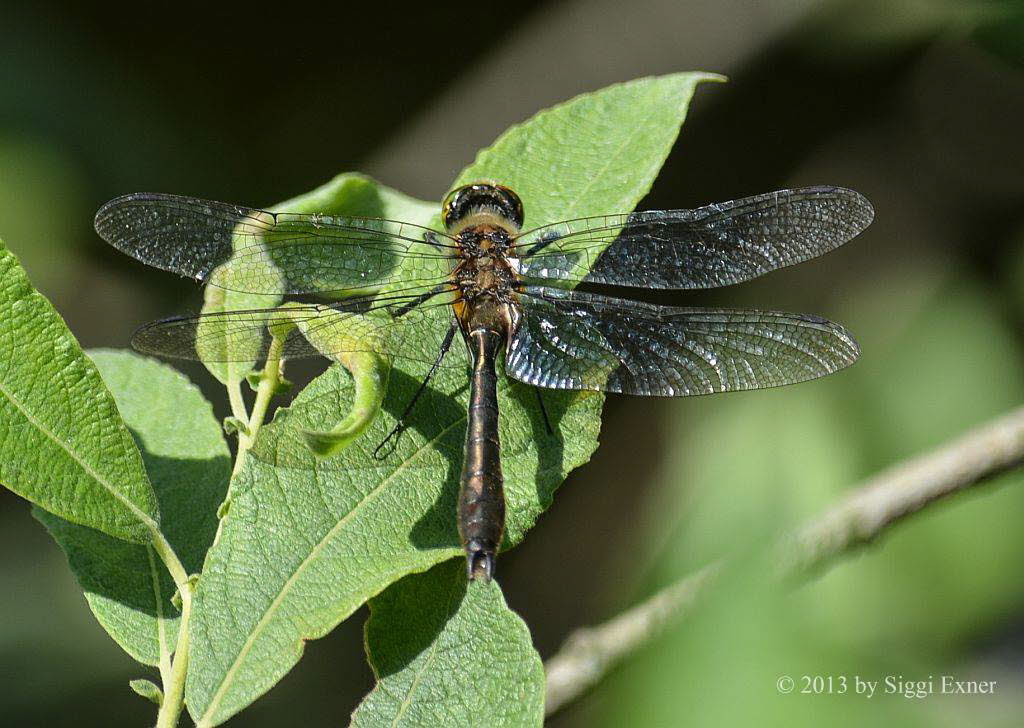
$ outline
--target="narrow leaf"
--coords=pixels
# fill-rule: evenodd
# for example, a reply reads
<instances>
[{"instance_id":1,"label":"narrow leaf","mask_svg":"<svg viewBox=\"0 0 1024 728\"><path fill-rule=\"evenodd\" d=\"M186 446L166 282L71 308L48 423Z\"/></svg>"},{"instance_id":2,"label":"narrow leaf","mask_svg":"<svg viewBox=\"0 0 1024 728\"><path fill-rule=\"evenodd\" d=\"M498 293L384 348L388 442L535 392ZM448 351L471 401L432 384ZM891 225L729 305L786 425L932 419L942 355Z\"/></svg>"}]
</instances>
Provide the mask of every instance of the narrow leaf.
<instances>
[{"instance_id":1,"label":"narrow leaf","mask_svg":"<svg viewBox=\"0 0 1024 728\"><path fill-rule=\"evenodd\" d=\"M315 454L324 457L334 456L365 432L379 412L386 392L391 363L389 358L377 353L384 350L382 345L356 346L357 342L373 342L380 321L366 316L353 315L325 324L314 319L302 319L296 323L302 333L319 351L328 352L327 356L339 362L352 376L354 387L353 406L343 420L329 430L310 430L303 433L306 444ZM367 347L370 351L358 351Z\"/></svg>"},{"instance_id":2,"label":"narrow leaf","mask_svg":"<svg viewBox=\"0 0 1024 728\"><path fill-rule=\"evenodd\" d=\"M94 351L89 353L112 393L120 411L139 444L164 517L163 530L189 573L198 572L217 526L216 510L225 493L230 467L229 453L211 407L194 385L170 367L128 352ZM37 508L34 512L64 550L97 620L123 649L139 662L156 666L169 657L177 638L178 613L171 603L176 587L152 547L127 543L90 528L71 523Z\"/></svg>"},{"instance_id":3,"label":"narrow leaf","mask_svg":"<svg viewBox=\"0 0 1024 728\"><path fill-rule=\"evenodd\" d=\"M138 450L95 366L88 360L52 305L32 287L15 258L0 242L0 483L56 515L131 542L148 543L159 522L157 501Z\"/></svg>"},{"instance_id":4,"label":"narrow leaf","mask_svg":"<svg viewBox=\"0 0 1024 728\"><path fill-rule=\"evenodd\" d=\"M366 626L366 643L376 645L370 660L378 684L351 716L353 728L370 728L384 725L453 727L478 726L520 728L542 725L545 681L542 661L533 646L527 625L507 607L498 583L466 582L464 564L448 561L427 572L406 577L370 602L371 615Z\"/></svg>"}]
</instances>

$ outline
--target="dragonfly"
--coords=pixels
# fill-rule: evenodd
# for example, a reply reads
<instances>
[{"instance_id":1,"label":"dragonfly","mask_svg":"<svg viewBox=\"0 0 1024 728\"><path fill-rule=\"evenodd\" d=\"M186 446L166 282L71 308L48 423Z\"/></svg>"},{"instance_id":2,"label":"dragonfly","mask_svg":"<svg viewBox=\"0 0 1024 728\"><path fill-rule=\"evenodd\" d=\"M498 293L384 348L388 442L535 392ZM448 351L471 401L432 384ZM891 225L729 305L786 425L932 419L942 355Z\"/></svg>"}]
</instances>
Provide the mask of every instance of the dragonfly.
<instances>
[{"instance_id":1,"label":"dragonfly","mask_svg":"<svg viewBox=\"0 0 1024 728\"><path fill-rule=\"evenodd\" d=\"M317 298L312 302L292 302L288 315L308 324L277 341L276 354L284 359L338 354L312 344L310 330L355 317L372 322L373 336L348 337L339 347L362 348L431 363L419 391L443 362L457 334L466 345L469 386L466 434L457 510L458 530L470 580L491 580L504 531L505 503L499 432L498 365L503 357L505 376L543 390L590 390L643 396L678 397L781 386L822 377L854 363L860 347L844 326L817 316L777 311L666 306L639 300L638 291L707 289L740 283L832 251L861 233L873 221L873 208L863 195L843 187L817 186L782 190L690 209L642 211L569 219L524 230L524 203L514 189L494 181L481 181L452 190L441 204L440 229L381 218L275 212L175 195L140 193L112 199L97 212L94 228L114 247L148 265L240 293ZM267 332L277 308L255 308L175 317L143 326L133 337L133 346L142 352L175 358L229 361L253 360L265 355L273 339ZM440 339L432 362L422 356L423 327L429 324ZM215 348L205 339L219 337Z\"/></svg>"}]
</instances>

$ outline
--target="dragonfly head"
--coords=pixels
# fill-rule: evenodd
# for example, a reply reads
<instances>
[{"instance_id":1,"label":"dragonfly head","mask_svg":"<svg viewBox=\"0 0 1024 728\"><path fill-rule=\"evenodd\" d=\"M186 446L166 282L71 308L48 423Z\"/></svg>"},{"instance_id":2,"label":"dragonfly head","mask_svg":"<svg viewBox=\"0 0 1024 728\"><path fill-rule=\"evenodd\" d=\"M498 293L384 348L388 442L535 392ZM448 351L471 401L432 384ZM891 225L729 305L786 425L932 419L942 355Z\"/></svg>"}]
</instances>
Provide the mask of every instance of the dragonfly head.
<instances>
[{"instance_id":1,"label":"dragonfly head","mask_svg":"<svg viewBox=\"0 0 1024 728\"><path fill-rule=\"evenodd\" d=\"M524 220L522 201L514 191L507 187L491 181L482 181L457 188L449 193L442 204L442 220L449 233L455 233L470 225L486 221L497 221L510 228L512 232L518 231Z\"/></svg>"}]
</instances>

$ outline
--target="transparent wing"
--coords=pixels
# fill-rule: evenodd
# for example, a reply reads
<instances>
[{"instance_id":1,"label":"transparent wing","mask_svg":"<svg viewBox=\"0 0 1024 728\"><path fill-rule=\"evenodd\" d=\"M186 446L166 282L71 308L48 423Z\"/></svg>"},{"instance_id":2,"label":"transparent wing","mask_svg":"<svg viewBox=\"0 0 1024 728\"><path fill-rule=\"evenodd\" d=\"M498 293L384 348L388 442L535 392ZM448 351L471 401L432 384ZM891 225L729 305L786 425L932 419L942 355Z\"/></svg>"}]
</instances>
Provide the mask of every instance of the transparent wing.
<instances>
[{"instance_id":1,"label":"transparent wing","mask_svg":"<svg viewBox=\"0 0 1024 728\"><path fill-rule=\"evenodd\" d=\"M574 282L585 280L610 285L664 289L699 289L734 284L829 252L861 233L873 219L873 207L860 193L840 187L811 187L793 190L784 190L689 210L651 211L569 220L522 233L515 244L525 282L543 283L555 280Z\"/></svg>"},{"instance_id":2,"label":"transparent wing","mask_svg":"<svg viewBox=\"0 0 1024 728\"><path fill-rule=\"evenodd\" d=\"M265 360L272 341L271 330L281 339L279 354L284 359L331 356L348 352L373 352L428 364L433 362L451 319L450 305L445 294L439 294L409 310L402 310L417 299L408 296L390 297L384 302L351 302L324 304L290 304L286 307L221 312L174 317L144 325L132 337L132 347L143 353L167 357L212 362L256 362ZM466 366L459 356L448 356L445 362L450 366Z\"/></svg>"},{"instance_id":3,"label":"transparent wing","mask_svg":"<svg viewBox=\"0 0 1024 728\"><path fill-rule=\"evenodd\" d=\"M95 217L96 232L116 248L146 264L206 283L216 268L229 265L231 276L218 276L217 285L248 293L342 294L375 288L398 280L399 263L410 258L434 261L448 257L453 242L448 236L417 225L381 219L269 212L236 205L165 194L137 193L115 199L102 206ZM268 286L265 261L268 254L284 278L284 291ZM445 271L436 265L426 265L422 282L442 278ZM417 282L407 269L400 278L405 283Z\"/></svg>"},{"instance_id":4,"label":"transparent wing","mask_svg":"<svg viewBox=\"0 0 1024 728\"><path fill-rule=\"evenodd\" d=\"M529 286L521 291L522 319L508 346L505 369L510 376L531 385L559 389L585 389L653 396L683 396L772 387L818 378L846 367L856 360L860 351L851 334L838 324L814 316L776 312L666 307L574 291Z\"/></svg>"}]
</instances>

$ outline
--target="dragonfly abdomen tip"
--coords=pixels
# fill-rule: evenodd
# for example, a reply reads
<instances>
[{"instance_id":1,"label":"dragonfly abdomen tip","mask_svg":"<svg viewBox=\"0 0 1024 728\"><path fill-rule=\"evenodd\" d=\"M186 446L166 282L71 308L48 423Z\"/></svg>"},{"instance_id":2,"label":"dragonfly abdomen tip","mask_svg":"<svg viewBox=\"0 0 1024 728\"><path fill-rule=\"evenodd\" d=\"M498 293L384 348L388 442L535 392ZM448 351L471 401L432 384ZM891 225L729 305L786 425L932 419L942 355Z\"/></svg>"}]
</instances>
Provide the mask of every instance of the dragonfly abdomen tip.
<instances>
[{"instance_id":1,"label":"dragonfly abdomen tip","mask_svg":"<svg viewBox=\"0 0 1024 728\"><path fill-rule=\"evenodd\" d=\"M496 549L494 545L481 539L471 539L465 545L467 564L467 577L469 581L480 580L487 583L492 579L494 572L496 557L495 553Z\"/></svg>"}]
</instances>

